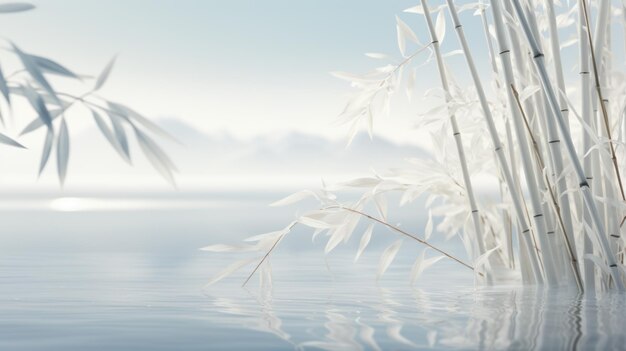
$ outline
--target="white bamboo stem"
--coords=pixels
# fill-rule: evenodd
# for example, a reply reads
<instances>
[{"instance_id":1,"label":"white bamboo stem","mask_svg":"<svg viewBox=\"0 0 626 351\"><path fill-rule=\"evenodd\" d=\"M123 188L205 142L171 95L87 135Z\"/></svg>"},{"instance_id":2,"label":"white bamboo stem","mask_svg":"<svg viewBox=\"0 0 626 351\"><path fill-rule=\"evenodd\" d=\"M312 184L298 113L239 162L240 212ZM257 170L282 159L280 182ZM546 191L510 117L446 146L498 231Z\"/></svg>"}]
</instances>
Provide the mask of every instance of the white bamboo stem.
<instances>
[{"instance_id":1,"label":"white bamboo stem","mask_svg":"<svg viewBox=\"0 0 626 351\"><path fill-rule=\"evenodd\" d=\"M480 79L475 66L462 26L458 17L458 13L453 0L446 0L449 8L457 36L464 52L464 56L468 65L478 96L479 100L493 144L496 157L512 197L515 211L523 231L520 236L528 235L531 229L527 223L520 196L515 189L513 178L505 156L503 146L499 137L487 99ZM547 247L546 239L544 236L547 231L542 213L534 211L533 217L537 226L537 230L539 239ZM548 284L552 285L556 284L557 279L554 267L550 262L549 256L542 256ZM530 246L530 240L521 239L524 245Z\"/></svg>"},{"instance_id":2,"label":"white bamboo stem","mask_svg":"<svg viewBox=\"0 0 626 351\"><path fill-rule=\"evenodd\" d=\"M543 210L541 200L541 196L538 191L540 187L537 183L533 165L532 157L530 153L529 147L521 111L517 107L517 102L510 87L507 91L507 100L509 107L509 111L512 117L515 131L517 137L522 158L522 163L530 197L533 208ZM491 1L497 40L499 45L500 54L499 54L503 69L504 75L504 81L508 87L515 85L508 41L505 35L503 17L499 2L500 1ZM577 265L574 265L575 275L579 276ZM576 263L577 258L574 252L572 259ZM543 215L541 220L546 221ZM571 249L575 252L575 248Z\"/></svg>"},{"instance_id":3,"label":"white bamboo stem","mask_svg":"<svg viewBox=\"0 0 626 351\"><path fill-rule=\"evenodd\" d=\"M556 119L570 159L572 163L579 182L579 188L581 192L586 206L591 215L604 256L608 263L614 283L619 290L624 290L624 285L621 279L621 274L614 255L610 248L606 233L604 224L600 217L597 206L594 200L582 166L577 156L573 141L568 131L556 97L555 91L549 79L545 65L543 54L533 36L526 17L524 13L519 0L512 0L515 11L527 40L532 50L536 69L542 83L543 89L547 95L549 104Z\"/></svg>"},{"instance_id":4,"label":"white bamboo stem","mask_svg":"<svg viewBox=\"0 0 626 351\"><path fill-rule=\"evenodd\" d=\"M474 191L466 159L465 151L463 145L462 137L455 114L450 111L449 117L460 163L464 185L467 192L468 200L479 253L479 255L485 254L484 234ZM452 98L446 73L446 69L443 60L440 49L440 45L426 0L421 0L422 5L431 40L431 42L435 55L441 83L443 89L446 96L446 102L448 105L452 102Z\"/></svg>"}]
</instances>

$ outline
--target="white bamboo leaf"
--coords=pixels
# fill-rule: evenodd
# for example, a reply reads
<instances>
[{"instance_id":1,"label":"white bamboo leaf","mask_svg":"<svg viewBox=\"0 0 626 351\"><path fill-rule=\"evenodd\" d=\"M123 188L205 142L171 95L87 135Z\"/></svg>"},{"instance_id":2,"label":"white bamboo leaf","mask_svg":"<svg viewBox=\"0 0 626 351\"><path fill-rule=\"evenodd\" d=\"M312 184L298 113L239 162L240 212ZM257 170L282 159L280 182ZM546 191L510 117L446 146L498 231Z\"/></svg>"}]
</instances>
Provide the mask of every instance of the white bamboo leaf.
<instances>
[{"instance_id":1,"label":"white bamboo leaf","mask_svg":"<svg viewBox=\"0 0 626 351\"><path fill-rule=\"evenodd\" d=\"M417 69L413 68L409 70L409 72L406 83L406 91L407 97L409 101L409 103L412 99L415 88L416 81L417 75Z\"/></svg>"},{"instance_id":2,"label":"white bamboo leaf","mask_svg":"<svg viewBox=\"0 0 626 351\"><path fill-rule=\"evenodd\" d=\"M605 274L610 275L611 273L608 266L605 261L601 258L595 255L591 254L588 254L584 255L584 259L586 259L594 263L598 268L602 270Z\"/></svg>"},{"instance_id":3,"label":"white bamboo leaf","mask_svg":"<svg viewBox=\"0 0 626 351\"><path fill-rule=\"evenodd\" d=\"M251 258L253 259L242 260L235 262L228 266L223 270L218 273L212 278L208 282L205 287L207 287L223 279L249 264L253 263L252 262L260 260L260 258Z\"/></svg>"},{"instance_id":4,"label":"white bamboo leaf","mask_svg":"<svg viewBox=\"0 0 626 351\"><path fill-rule=\"evenodd\" d=\"M576 44L578 42L578 38L574 36L574 37L571 38L561 43L560 48L560 50L564 50L563 49L571 46Z\"/></svg>"},{"instance_id":5,"label":"white bamboo leaf","mask_svg":"<svg viewBox=\"0 0 626 351\"><path fill-rule=\"evenodd\" d=\"M153 133L157 135L168 139L181 145L180 141L150 120L127 106L114 102L108 101L107 103L110 108L118 114L126 117L131 121L136 121L148 130Z\"/></svg>"},{"instance_id":6,"label":"white bamboo leaf","mask_svg":"<svg viewBox=\"0 0 626 351\"><path fill-rule=\"evenodd\" d=\"M102 87L106 82L111 72L117 57L118 56L114 56L105 67L98 77L95 84L94 89L94 91L96 91L102 88Z\"/></svg>"},{"instance_id":7,"label":"white bamboo leaf","mask_svg":"<svg viewBox=\"0 0 626 351\"><path fill-rule=\"evenodd\" d=\"M380 183L381 182L381 178L371 177L365 177L361 178L357 178L346 182L339 183L339 185L344 186L351 187L366 188L370 188L374 187Z\"/></svg>"},{"instance_id":8,"label":"white bamboo leaf","mask_svg":"<svg viewBox=\"0 0 626 351\"><path fill-rule=\"evenodd\" d=\"M125 155L125 158L129 160L131 159L129 146L127 136L123 126L121 123L121 118L114 114L109 113L110 120L113 128L114 135L122 150Z\"/></svg>"},{"instance_id":9,"label":"white bamboo leaf","mask_svg":"<svg viewBox=\"0 0 626 351\"><path fill-rule=\"evenodd\" d=\"M417 37L410 27L398 17L396 15L397 29L397 34L398 46L402 55L405 56L406 48L406 40L410 40L416 43L420 43Z\"/></svg>"},{"instance_id":10,"label":"white bamboo leaf","mask_svg":"<svg viewBox=\"0 0 626 351\"><path fill-rule=\"evenodd\" d=\"M420 14L422 15L424 14L424 10L422 6L421 5L417 5L410 8L405 9L403 12L410 13Z\"/></svg>"},{"instance_id":11,"label":"white bamboo leaf","mask_svg":"<svg viewBox=\"0 0 626 351\"><path fill-rule=\"evenodd\" d=\"M152 140L146 135L135 128L135 133L140 147L146 157L151 164L162 176L166 180L173 186L176 187L176 185L173 173L176 169L173 163L161 148Z\"/></svg>"},{"instance_id":12,"label":"white bamboo leaf","mask_svg":"<svg viewBox=\"0 0 626 351\"><path fill-rule=\"evenodd\" d=\"M57 171L58 175L61 185L63 185L67 174L67 170L69 158L70 145L69 136L67 125L64 118L61 121L59 132L57 138Z\"/></svg>"},{"instance_id":13,"label":"white bamboo leaf","mask_svg":"<svg viewBox=\"0 0 626 351\"><path fill-rule=\"evenodd\" d=\"M319 196L316 192L309 190L304 190L290 195L280 200L274 202L269 205L273 207L284 206L299 202L309 197L313 197L319 200Z\"/></svg>"},{"instance_id":14,"label":"white bamboo leaf","mask_svg":"<svg viewBox=\"0 0 626 351\"><path fill-rule=\"evenodd\" d=\"M458 50L453 50L442 55L443 58L446 58L458 55L463 55L464 53L464 51L460 49L456 49Z\"/></svg>"},{"instance_id":15,"label":"white bamboo leaf","mask_svg":"<svg viewBox=\"0 0 626 351\"><path fill-rule=\"evenodd\" d=\"M481 255L475 260L474 261L474 271L478 271L480 267L481 267L488 262L488 258L496 251L501 248L502 244L497 246L487 251Z\"/></svg>"},{"instance_id":16,"label":"white bamboo leaf","mask_svg":"<svg viewBox=\"0 0 626 351\"><path fill-rule=\"evenodd\" d=\"M440 43L444 40L446 32L446 20L444 11L440 11L437 17L436 21L435 30L437 38Z\"/></svg>"},{"instance_id":17,"label":"white bamboo leaf","mask_svg":"<svg viewBox=\"0 0 626 351\"><path fill-rule=\"evenodd\" d=\"M305 216L301 216L303 217L298 218L298 223L304 224L305 226L317 229L328 229L335 228L338 226L335 224L331 224L320 220Z\"/></svg>"},{"instance_id":18,"label":"white bamboo leaf","mask_svg":"<svg viewBox=\"0 0 626 351\"><path fill-rule=\"evenodd\" d=\"M4 134L0 133L0 143L16 147L21 148L25 148L23 145L13 139L9 137Z\"/></svg>"},{"instance_id":19,"label":"white bamboo leaf","mask_svg":"<svg viewBox=\"0 0 626 351\"><path fill-rule=\"evenodd\" d=\"M387 199L385 194L384 193L380 193L375 195L374 195L373 199L377 209L380 215L384 221L387 221L388 205Z\"/></svg>"},{"instance_id":20,"label":"white bamboo leaf","mask_svg":"<svg viewBox=\"0 0 626 351\"><path fill-rule=\"evenodd\" d=\"M268 240L275 240L282 236L287 234L290 232L291 228L295 223L296 222L292 222L289 226L281 230L257 235L244 239L244 241L248 242L252 242Z\"/></svg>"},{"instance_id":21,"label":"white bamboo leaf","mask_svg":"<svg viewBox=\"0 0 626 351\"><path fill-rule=\"evenodd\" d=\"M358 250L354 260L356 263L368 245L371 239L374 227L373 223L369 225L361 238Z\"/></svg>"},{"instance_id":22,"label":"white bamboo leaf","mask_svg":"<svg viewBox=\"0 0 626 351\"><path fill-rule=\"evenodd\" d=\"M433 230L433 223L432 212L430 209L428 213L428 219L425 228L424 240L427 241L429 240L432 234Z\"/></svg>"},{"instance_id":23,"label":"white bamboo leaf","mask_svg":"<svg viewBox=\"0 0 626 351\"><path fill-rule=\"evenodd\" d=\"M376 59L390 59L392 58L388 55L380 53L366 53L365 56Z\"/></svg>"},{"instance_id":24,"label":"white bamboo leaf","mask_svg":"<svg viewBox=\"0 0 626 351\"><path fill-rule=\"evenodd\" d=\"M48 129L47 132L42 153L39 169L39 176L42 173L49 159L50 154L52 149L54 137L54 133L52 129Z\"/></svg>"},{"instance_id":25,"label":"white bamboo leaf","mask_svg":"<svg viewBox=\"0 0 626 351\"><path fill-rule=\"evenodd\" d=\"M0 13L13 13L26 11L31 10L35 8L35 6L29 3L21 2L15 2L13 3L6 3L0 4Z\"/></svg>"},{"instance_id":26,"label":"white bamboo leaf","mask_svg":"<svg viewBox=\"0 0 626 351\"><path fill-rule=\"evenodd\" d=\"M412 267L410 274L411 281L411 285L414 285L417 280L425 270L433 265L445 257L446 256L437 256L426 259L425 257L427 249L424 249L418 257Z\"/></svg>"},{"instance_id":27,"label":"white bamboo leaf","mask_svg":"<svg viewBox=\"0 0 626 351\"><path fill-rule=\"evenodd\" d=\"M525 101L541 90L541 87L537 85L534 85L526 87L520 92L519 97L520 102L524 102Z\"/></svg>"},{"instance_id":28,"label":"white bamboo leaf","mask_svg":"<svg viewBox=\"0 0 626 351\"><path fill-rule=\"evenodd\" d=\"M402 244L403 240L399 239L387 248L383 252L380 259L377 274L377 279L380 279L389 267L395 258Z\"/></svg>"},{"instance_id":29,"label":"white bamboo leaf","mask_svg":"<svg viewBox=\"0 0 626 351\"><path fill-rule=\"evenodd\" d=\"M326 254L332 251L339 244L344 240L343 231L335 230L331 232L331 235L328 241L324 251Z\"/></svg>"}]
</instances>

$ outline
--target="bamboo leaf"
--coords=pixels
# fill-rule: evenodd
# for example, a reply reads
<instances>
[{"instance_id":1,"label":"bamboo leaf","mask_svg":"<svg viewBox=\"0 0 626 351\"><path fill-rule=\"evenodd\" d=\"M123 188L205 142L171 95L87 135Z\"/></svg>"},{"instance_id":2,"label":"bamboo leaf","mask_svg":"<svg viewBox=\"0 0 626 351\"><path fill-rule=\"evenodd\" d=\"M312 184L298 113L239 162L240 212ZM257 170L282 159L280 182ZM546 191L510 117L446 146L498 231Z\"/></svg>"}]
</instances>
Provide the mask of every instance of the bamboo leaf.
<instances>
[{"instance_id":1,"label":"bamboo leaf","mask_svg":"<svg viewBox=\"0 0 626 351\"><path fill-rule=\"evenodd\" d=\"M376 59L390 59L392 58L388 55L380 53L365 53L365 56Z\"/></svg>"},{"instance_id":2,"label":"bamboo leaf","mask_svg":"<svg viewBox=\"0 0 626 351\"><path fill-rule=\"evenodd\" d=\"M395 258L402 244L403 240L400 239L395 242L386 249L383 253L379 262L378 270L377 275L377 279L380 279L386 271Z\"/></svg>"},{"instance_id":3,"label":"bamboo leaf","mask_svg":"<svg viewBox=\"0 0 626 351\"><path fill-rule=\"evenodd\" d=\"M49 129L53 129L52 122L52 118L43 99L40 95L37 95L36 100L36 104L35 108L39 116L39 117L42 121Z\"/></svg>"},{"instance_id":4,"label":"bamboo leaf","mask_svg":"<svg viewBox=\"0 0 626 351\"><path fill-rule=\"evenodd\" d=\"M9 137L4 134L0 133L0 143L16 147L21 148L25 148L23 145L13 139Z\"/></svg>"},{"instance_id":5,"label":"bamboo leaf","mask_svg":"<svg viewBox=\"0 0 626 351\"><path fill-rule=\"evenodd\" d=\"M174 142L181 144L181 142L174 137L163 129L148 119L132 109L124 105L117 103L109 101L107 103L110 108L121 115L125 116L131 120L136 121L148 130L153 133L162 137L169 139Z\"/></svg>"},{"instance_id":6,"label":"bamboo leaf","mask_svg":"<svg viewBox=\"0 0 626 351\"><path fill-rule=\"evenodd\" d=\"M410 8L405 9L403 12L409 13L413 13L422 15L424 14L424 10L422 6L421 5L417 5Z\"/></svg>"},{"instance_id":7,"label":"bamboo leaf","mask_svg":"<svg viewBox=\"0 0 626 351\"><path fill-rule=\"evenodd\" d=\"M113 132L116 139L120 146L122 151L124 154L126 159L130 162L131 159L128 141L126 133L121 123L120 117L109 113L110 120L112 124L113 128Z\"/></svg>"},{"instance_id":8,"label":"bamboo leaf","mask_svg":"<svg viewBox=\"0 0 626 351\"><path fill-rule=\"evenodd\" d=\"M303 190L290 195L280 200L274 202L269 205L275 207L284 206L299 202L309 197L313 197L319 200L320 199L319 194L313 191L309 190Z\"/></svg>"},{"instance_id":9,"label":"bamboo leaf","mask_svg":"<svg viewBox=\"0 0 626 351\"><path fill-rule=\"evenodd\" d=\"M48 129L47 132L42 153L39 169L39 175L41 175L49 159L51 152L53 144L54 137L54 133L52 129Z\"/></svg>"},{"instance_id":10,"label":"bamboo leaf","mask_svg":"<svg viewBox=\"0 0 626 351\"><path fill-rule=\"evenodd\" d=\"M411 285L414 285L417 280L425 270L433 265L445 257L446 256L437 256L426 259L425 256L427 250L425 248L420 255L416 260L412 268L410 273L411 281Z\"/></svg>"},{"instance_id":11,"label":"bamboo leaf","mask_svg":"<svg viewBox=\"0 0 626 351\"><path fill-rule=\"evenodd\" d=\"M102 87L106 82L108 78L109 77L115 63L117 56L114 56L105 67L98 77L95 84L94 91L96 91L102 88Z\"/></svg>"},{"instance_id":12,"label":"bamboo leaf","mask_svg":"<svg viewBox=\"0 0 626 351\"><path fill-rule=\"evenodd\" d=\"M218 273L209 280L209 282L204 286L207 287L223 279L237 271L245 266L250 264L255 261L257 261L261 258L252 258L250 259L237 261L228 266L223 270Z\"/></svg>"},{"instance_id":13,"label":"bamboo leaf","mask_svg":"<svg viewBox=\"0 0 626 351\"><path fill-rule=\"evenodd\" d=\"M428 215L428 219L425 228L425 235L424 240L427 241L429 240L431 235L432 235L433 229L433 224L432 211L429 210Z\"/></svg>"},{"instance_id":14,"label":"bamboo leaf","mask_svg":"<svg viewBox=\"0 0 626 351\"><path fill-rule=\"evenodd\" d=\"M67 125L65 119L62 118L59 131L57 138L57 170L59 179L61 184L64 184L65 179L67 174L67 170L69 158L70 144L69 139L69 135Z\"/></svg>"},{"instance_id":15,"label":"bamboo leaf","mask_svg":"<svg viewBox=\"0 0 626 351\"><path fill-rule=\"evenodd\" d=\"M360 257L369 243L370 242L374 227L373 223L369 225L361 238L358 250L354 260L354 262L357 262Z\"/></svg>"},{"instance_id":16,"label":"bamboo leaf","mask_svg":"<svg viewBox=\"0 0 626 351\"><path fill-rule=\"evenodd\" d=\"M396 15L397 29L397 34L398 46L402 55L405 56L406 48L406 40L410 40L416 43L420 43L417 37L410 27L398 17Z\"/></svg>"},{"instance_id":17,"label":"bamboo leaf","mask_svg":"<svg viewBox=\"0 0 626 351\"><path fill-rule=\"evenodd\" d=\"M113 133L102 117L95 111L92 110L92 115L102 135L106 138L109 143L114 149L126 162L131 162L127 155L124 151Z\"/></svg>"},{"instance_id":18,"label":"bamboo leaf","mask_svg":"<svg viewBox=\"0 0 626 351\"><path fill-rule=\"evenodd\" d=\"M10 93L6 79L5 80L4 74L1 67L0 68L0 91L9 105L11 105Z\"/></svg>"},{"instance_id":19,"label":"bamboo leaf","mask_svg":"<svg viewBox=\"0 0 626 351\"><path fill-rule=\"evenodd\" d=\"M80 79L80 77L76 74L65 67L54 61L50 59L43 57L31 54L30 57L33 62L43 71L59 75L76 79Z\"/></svg>"},{"instance_id":20,"label":"bamboo leaf","mask_svg":"<svg viewBox=\"0 0 626 351\"><path fill-rule=\"evenodd\" d=\"M445 38L446 28L446 24L445 13L442 11L440 11L437 17L436 21L435 30L438 42L443 42L444 38Z\"/></svg>"},{"instance_id":21,"label":"bamboo leaf","mask_svg":"<svg viewBox=\"0 0 626 351\"><path fill-rule=\"evenodd\" d=\"M610 275L611 273L605 261L601 258L595 255L591 254L588 254L584 255L584 259L586 259L594 263L601 271L607 275Z\"/></svg>"},{"instance_id":22,"label":"bamboo leaf","mask_svg":"<svg viewBox=\"0 0 626 351\"><path fill-rule=\"evenodd\" d=\"M333 230L324 251L327 254L333 250L340 243L344 240L343 231L337 230Z\"/></svg>"},{"instance_id":23,"label":"bamboo leaf","mask_svg":"<svg viewBox=\"0 0 626 351\"><path fill-rule=\"evenodd\" d=\"M43 119L39 117L38 117L34 119L20 132L20 136L27 134L36 130L40 128L41 127L46 125ZM50 116L53 121L63 113L65 109L56 109L54 110L48 110L48 112Z\"/></svg>"},{"instance_id":24,"label":"bamboo leaf","mask_svg":"<svg viewBox=\"0 0 626 351\"><path fill-rule=\"evenodd\" d=\"M279 238L279 237L287 234L290 232L291 228L295 223L293 221L290 225L285 228L281 230L257 235L244 239L244 241L248 242L252 242L270 240L275 240Z\"/></svg>"},{"instance_id":25,"label":"bamboo leaf","mask_svg":"<svg viewBox=\"0 0 626 351\"><path fill-rule=\"evenodd\" d=\"M141 149L146 157L152 165L172 186L176 186L173 174L173 171L176 171L176 167L170 159L160 147L146 135L137 129L135 129L136 136Z\"/></svg>"},{"instance_id":26,"label":"bamboo leaf","mask_svg":"<svg viewBox=\"0 0 626 351\"><path fill-rule=\"evenodd\" d=\"M23 65L26 70L37 83L56 101L60 101L56 95L56 93L52 87L43 75L42 71L32 58L32 56L25 53L13 43L11 43L13 49L18 56Z\"/></svg>"},{"instance_id":27,"label":"bamboo leaf","mask_svg":"<svg viewBox=\"0 0 626 351\"><path fill-rule=\"evenodd\" d=\"M29 3L21 2L16 2L14 3L6 3L0 4L0 13L11 13L22 12L30 10L35 9L35 6Z\"/></svg>"}]
</instances>

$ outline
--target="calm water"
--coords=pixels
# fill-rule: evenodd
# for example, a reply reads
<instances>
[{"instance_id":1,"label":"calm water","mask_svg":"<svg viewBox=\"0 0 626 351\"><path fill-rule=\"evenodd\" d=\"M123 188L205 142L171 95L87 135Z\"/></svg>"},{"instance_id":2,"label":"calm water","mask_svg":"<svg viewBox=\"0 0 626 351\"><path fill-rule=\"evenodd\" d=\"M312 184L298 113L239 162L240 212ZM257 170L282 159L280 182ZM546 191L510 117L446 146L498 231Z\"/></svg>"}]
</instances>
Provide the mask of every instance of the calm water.
<instances>
[{"instance_id":1,"label":"calm water","mask_svg":"<svg viewBox=\"0 0 626 351\"><path fill-rule=\"evenodd\" d=\"M0 242L0 350L409 350L418 349L609 350L626 349L626 296L615 294L585 300L566 291L549 291L511 287L474 289L469 274L452 263L443 261L424 274L413 289L407 283L408 270L418 248L407 243L387 275L377 282L374 276L383 241L376 243L357 265L353 263L354 248L346 248L325 257L321 253L324 242L312 244L309 232L296 232L277 252L272 262L274 276L272 289L260 289L257 279L244 288L240 286L252 266L209 288L202 288L212 275L233 261L232 257L201 252L196 248L217 242L235 242L243 237L280 228L293 214L293 209L268 209L265 204L278 197L270 194L242 197L229 194L179 197L157 196L107 200L109 208L98 201L67 200L51 207L49 199L32 199L31 205L13 209L5 205L0 214L3 226ZM407 228L421 219L414 216L399 217Z\"/></svg>"}]
</instances>

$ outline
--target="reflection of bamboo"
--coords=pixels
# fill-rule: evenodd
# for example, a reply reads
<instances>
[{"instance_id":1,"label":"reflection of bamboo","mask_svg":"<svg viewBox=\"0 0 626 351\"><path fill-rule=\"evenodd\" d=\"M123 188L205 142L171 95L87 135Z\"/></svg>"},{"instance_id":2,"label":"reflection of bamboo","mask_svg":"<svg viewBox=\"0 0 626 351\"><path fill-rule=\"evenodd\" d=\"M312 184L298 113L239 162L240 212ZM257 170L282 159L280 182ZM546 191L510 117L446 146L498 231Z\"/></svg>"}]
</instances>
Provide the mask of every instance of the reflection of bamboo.
<instances>
[{"instance_id":1,"label":"reflection of bamboo","mask_svg":"<svg viewBox=\"0 0 626 351\"><path fill-rule=\"evenodd\" d=\"M474 259L486 252L485 247L484 233L479 216L479 212L467 163L462 138L454 112L450 110L452 99L446 74L446 70L441 53L439 39L432 21L426 0L421 0L423 9L431 39L432 46L434 50L438 69L442 87L446 96L446 102L448 109L453 136L455 141L458 155L460 162L463 180L467 195L470 207L471 215L475 233L475 239L478 246L479 255L474 255ZM487 274L487 280L491 281L490 276Z\"/></svg>"},{"instance_id":2,"label":"reflection of bamboo","mask_svg":"<svg viewBox=\"0 0 626 351\"><path fill-rule=\"evenodd\" d=\"M488 131L489 131L500 168L510 192L516 214L522 228L521 236L527 235L531 230L527 222L519 193L516 190L515 185L495 124L480 78L478 75L462 26L458 17L458 12L453 0L446 0L448 5L458 39L462 47L464 55L472 77L487 126ZM537 227L537 232L543 247L548 247L545 236L547 232L543 215L540 210L534 207L534 220ZM542 256L546 275L546 279L550 285L556 284L557 278L554 266L551 262L550 256L542 252ZM530 244L530 240L521 240L531 255L535 253ZM537 283L542 281L537 270L533 267Z\"/></svg>"},{"instance_id":3,"label":"reflection of bamboo","mask_svg":"<svg viewBox=\"0 0 626 351\"><path fill-rule=\"evenodd\" d=\"M605 233L605 228L600 216L584 172L581 164L577 156L571 136L568 131L559 107L555 92L550 81L545 67L544 56L531 32L526 16L524 13L519 0L513 0L514 9L519 20L527 40L532 50L533 60L553 114L557 121L561 134L564 139L567 151L579 181L579 188L583 196L584 202L591 214L592 219L596 229L596 234L601 244L605 258L609 263L611 274L616 285L619 290L624 290L624 285L621 279L619 269Z\"/></svg>"}]
</instances>

